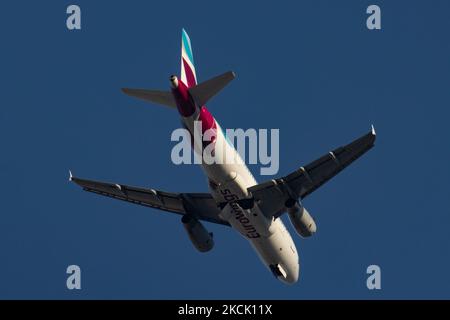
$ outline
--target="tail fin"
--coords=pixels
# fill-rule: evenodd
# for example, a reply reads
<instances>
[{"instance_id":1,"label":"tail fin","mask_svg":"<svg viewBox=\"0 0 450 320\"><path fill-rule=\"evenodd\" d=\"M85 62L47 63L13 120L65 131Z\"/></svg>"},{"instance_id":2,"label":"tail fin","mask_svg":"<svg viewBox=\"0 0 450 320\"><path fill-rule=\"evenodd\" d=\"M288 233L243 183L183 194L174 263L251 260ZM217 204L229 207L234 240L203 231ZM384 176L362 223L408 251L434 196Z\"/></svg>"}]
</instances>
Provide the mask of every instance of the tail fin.
<instances>
[{"instance_id":1,"label":"tail fin","mask_svg":"<svg viewBox=\"0 0 450 320\"><path fill-rule=\"evenodd\" d=\"M189 87L194 87L197 83L196 73L195 69L192 49L190 39L186 31L182 28L182 43L181 66L181 80Z\"/></svg>"},{"instance_id":2,"label":"tail fin","mask_svg":"<svg viewBox=\"0 0 450 320\"><path fill-rule=\"evenodd\" d=\"M189 88L189 92L196 104L200 107L202 106L220 91L232 80L235 78L234 72L230 71L206 81L197 85L197 82L191 45L189 37L185 30L182 28L182 44L181 67L181 81ZM174 108L177 107L175 99L172 92L155 90L139 89L123 88L122 91L126 94L140 99Z\"/></svg>"}]
</instances>

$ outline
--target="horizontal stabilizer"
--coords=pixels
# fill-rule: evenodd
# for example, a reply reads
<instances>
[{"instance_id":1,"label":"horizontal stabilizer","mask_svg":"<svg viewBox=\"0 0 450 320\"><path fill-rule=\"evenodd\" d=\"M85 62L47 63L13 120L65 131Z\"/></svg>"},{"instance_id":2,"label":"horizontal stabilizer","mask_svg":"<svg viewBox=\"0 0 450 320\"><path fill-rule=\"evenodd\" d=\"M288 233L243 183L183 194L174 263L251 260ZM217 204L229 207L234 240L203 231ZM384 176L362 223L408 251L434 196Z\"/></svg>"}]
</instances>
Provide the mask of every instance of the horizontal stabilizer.
<instances>
[{"instance_id":1,"label":"horizontal stabilizer","mask_svg":"<svg viewBox=\"0 0 450 320\"><path fill-rule=\"evenodd\" d=\"M174 98L171 92L167 91L150 90L142 89L138 89L122 88L123 92L128 95L134 97L147 101L166 106L176 108L176 103Z\"/></svg>"},{"instance_id":2,"label":"horizontal stabilizer","mask_svg":"<svg viewBox=\"0 0 450 320\"><path fill-rule=\"evenodd\" d=\"M190 88L189 91L192 97L198 106L201 107L221 90L231 81L235 78L235 72L230 71L223 74L201 83L195 86Z\"/></svg>"}]
</instances>

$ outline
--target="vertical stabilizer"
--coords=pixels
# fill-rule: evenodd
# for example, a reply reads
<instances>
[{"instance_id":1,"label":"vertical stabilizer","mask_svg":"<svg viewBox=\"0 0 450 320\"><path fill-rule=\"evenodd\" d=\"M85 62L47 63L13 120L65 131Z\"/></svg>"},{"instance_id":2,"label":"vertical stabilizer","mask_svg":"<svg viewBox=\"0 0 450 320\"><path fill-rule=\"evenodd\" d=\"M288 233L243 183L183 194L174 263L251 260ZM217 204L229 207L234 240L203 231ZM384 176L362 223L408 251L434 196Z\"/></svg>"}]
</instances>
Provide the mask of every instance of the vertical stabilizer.
<instances>
[{"instance_id":1,"label":"vertical stabilizer","mask_svg":"<svg viewBox=\"0 0 450 320\"><path fill-rule=\"evenodd\" d=\"M192 87L197 84L196 73L195 69L192 49L190 39L186 31L182 28L182 43L181 66L181 79L188 87Z\"/></svg>"}]
</instances>

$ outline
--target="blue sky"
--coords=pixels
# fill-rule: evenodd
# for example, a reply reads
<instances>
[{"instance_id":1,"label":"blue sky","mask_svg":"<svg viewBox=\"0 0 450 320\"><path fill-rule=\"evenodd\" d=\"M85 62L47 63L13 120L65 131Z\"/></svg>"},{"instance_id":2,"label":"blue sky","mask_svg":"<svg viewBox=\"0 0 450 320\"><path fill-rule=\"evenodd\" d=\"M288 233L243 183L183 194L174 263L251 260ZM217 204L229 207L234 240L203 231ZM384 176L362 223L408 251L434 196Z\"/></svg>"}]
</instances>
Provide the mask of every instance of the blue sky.
<instances>
[{"instance_id":1,"label":"blue sky","mask_svg":"<svg viewBox=\"0 0 450 320\"><path fill-rule=\"evenodd\" d=\"M0 298L52 298L67 299L122 298L129 299L262 298L266 299L355 298L450 298L450 213L448 208L450 151L448 144L450 57L448 1L308 1L209 2L91 1L20 1L3 3L0 24L2 37L0 131L2 150L0 161ZM319 228L315 237L305 240L294 235L301 262L301 278L298 284L287 287L273 278L244 239L228 228L207 223L207 228L215 234L216 247L208 255L195 252L177 216L88 194L67 181L70 168L77 176L177 192L206 192L206 180L198 166L174 166L170 160L170 133L180 125L178 115L169 109L131 99L120 92L121 86L168 89L168 75L179 72L180 38L182 26L190 33L199 81L228 70L236 71L238 78L208 105L210 110L224 128L280 128L280 177L367 132L373 122L378 134L375 148L305 200L304 204L315 217ZM82 31L68 31L65 22L67 5L77 3L82 10ZM366 7L372 3L382 7L382 31L369 31L366 27ZM77 263L82 269L82 290L66 290L66 266ZM366 268L373 263L381 267L382 290L370 292L366 287ZM259 166L250 166L258 181L269 179L258 175Z\"/></svg>"}]
</instances>

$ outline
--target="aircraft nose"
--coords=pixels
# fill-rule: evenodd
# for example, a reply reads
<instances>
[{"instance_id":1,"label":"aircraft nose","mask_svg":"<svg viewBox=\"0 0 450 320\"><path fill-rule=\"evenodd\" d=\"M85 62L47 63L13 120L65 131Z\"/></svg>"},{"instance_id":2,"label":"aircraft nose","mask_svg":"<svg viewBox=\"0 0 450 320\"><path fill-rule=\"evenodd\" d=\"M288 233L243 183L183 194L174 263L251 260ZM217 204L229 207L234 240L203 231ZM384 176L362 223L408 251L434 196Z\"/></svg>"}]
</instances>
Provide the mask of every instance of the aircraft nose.
<instances>
[{"instance_id":1,"label":"aircraft nose","mask_svg":"<svg viewBox=\"0 0 450 320\"><path fill-rule=\"evenodd\" d=\"M290 279L288 280L292 281L289 283L296 283L299 279L299 270L300 268L298 263L296 264L294 269L290 275Z\"/></svg>"},{"instance_id":2,"label":"aircraft nose","mask_svg":"<svg viewBox=\"0 0 450 320\"><path fill-rule=\"evenodd\" d=\"M288 265L290 266L286 266L286 275L287 276L283 277L278 278L285 283L288 284L293 284L297 282L299 278L300 270L300 266L298 262L293 262Z\"/></svg>"},{"instance_id":3,"label":"aircraft nose","mask_svg":"<svg viewBox=\"0 0 450 320\"><path fill-rule=\"evenodd\" d=\"M287 284L293 284L297 282L299 278L299 265L298 263L289 268L287 273L285 277L280 277L280 280Z\"/></svg>"},{"instance_id":4,"label":"aircraft nose","mask_svg":"<svg viewBox=\"0 0 450 320\"><path fill-rule=\"evenodd\" d=\"M293 284L297 282L299 278L299 265L300 264L297 263L293 264L285 265L285 266L277 264L278 265L270 265L271 270L276 278L282 282L286 284Z\"/></svg>"}]
</instances>

